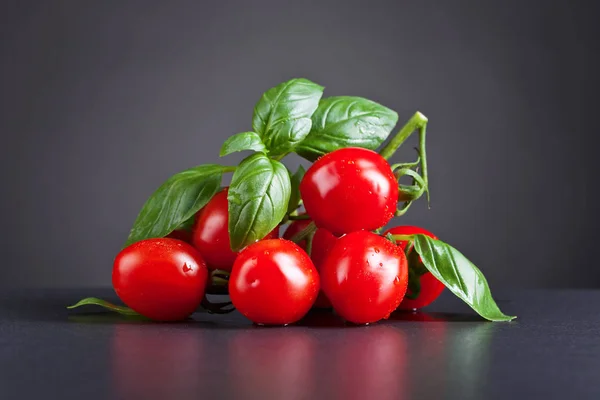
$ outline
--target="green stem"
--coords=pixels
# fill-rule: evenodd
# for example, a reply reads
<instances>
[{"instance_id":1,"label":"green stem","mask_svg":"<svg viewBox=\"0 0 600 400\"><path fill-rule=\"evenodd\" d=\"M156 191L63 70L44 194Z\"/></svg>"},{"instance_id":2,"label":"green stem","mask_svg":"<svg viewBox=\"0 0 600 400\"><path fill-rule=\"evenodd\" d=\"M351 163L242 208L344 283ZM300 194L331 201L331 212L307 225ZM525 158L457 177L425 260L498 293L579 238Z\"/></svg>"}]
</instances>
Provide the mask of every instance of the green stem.
<instances>
[{"instance_id":1,"label":"green stem","mask_svg":"<svg viewBox=\"0 0 600 400\"><path fill-rule=\"evenodd\" d=\"M278 156L272 157L270 158L277 161L279 161L285 157L288 153L284 153L284 154Z\"/></svg>"},{"instance_id":2,"label":"green stem","mask_svg":"<svg viewBox=\"0 0 600 400\"><path fill-rule=\"evenodd\" d=\"M395 215L397 217L403 216L408 210L412 204L412 201L406 201L401 209L396 210Z\"/></svg>"},{"instance_id":3,"label":"green stem","mask_svg":"<svg viewBox=\"0 0 600 400\"><path fill-rule=\"evenodd\" d=\"M380 155L387 160L387 159L391 158L396 151L407 139L416 129L426 125L428 120L424 115L417 111L404 126L400 130L384 148L380 151Z\"/></svg>"},{"instance_id":4,"label":"green stem","mask_svg":"<svg viewBox=\"0 0 600 400\"><path fill-rule=\"evenodd\" d=\"M392 239L398 242L398 241L402 241L411 242L414 240L414 235L401 235L395 234L397 235L392 234L394 235L391 235Z\"/></svg>"},{"instance_id":5,"label":"green stem","mask_svg":"<svg viewBox=\"0 0 600 400\"><path fill-rule=\"evenodd\" d=\"M307 220L311 219L309 215L305 214L296 215L290 214L288 217L289 220Z\"/></svg>"},{"instance_id":6,"label":"green stem","mask_svg":"<svg viewBox=\"0 0 600 400\"><path fill-rule=\"evenodd\" d=\"M313 233L316 232L317 228L314 222L311 222L310 224L291 238L291 242L292 241L297 244L302 241L304 240L308 240Z\"/></svg>"},{"instance_id":7,"label":"green stem","mask_svg":"<svg viewBox=\"0 0 600 400\"><path fill-rule=\"evenodd\" d=\"M237 166L224 166L223 165L222 170L224 173L231 172L235 172L235 171L237 168Z\"/></svg>"},{"instance_id":8,"label":"green stem","mask_svg":"<svg viewBox=\"0 0 600 400\"><path fill-rule=\"evenodd\" d=\"M397 150L408 138L415 130L418 130L419 138L419 144L418 148L423 181L425 184L425 192L429 203L428 175L426 149L426 128L428 120L422 113L416 112L411 118L400 130L384 148L380 151L380 155L387 160L392 157Z\"/></svg>"}]
</instances>

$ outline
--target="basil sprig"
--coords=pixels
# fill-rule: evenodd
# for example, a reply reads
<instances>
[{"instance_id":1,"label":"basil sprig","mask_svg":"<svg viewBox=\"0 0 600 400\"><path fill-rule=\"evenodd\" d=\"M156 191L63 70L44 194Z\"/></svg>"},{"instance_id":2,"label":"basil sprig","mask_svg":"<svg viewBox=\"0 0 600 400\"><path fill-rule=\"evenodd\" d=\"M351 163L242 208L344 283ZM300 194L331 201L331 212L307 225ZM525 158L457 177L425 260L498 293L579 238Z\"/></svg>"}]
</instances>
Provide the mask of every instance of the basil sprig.
<instances>
[{"instance_id":1,"label":"basil sprig","mask_svg":"<svg viewBox=\"0 0 600 400\"><path fill-rule=\"evenodd\" d=\"M390 134L398 119L397 113L381 104L360 97L344 96L322 98L324 87L307 79L297 78L280 84L266 91L256 103L251 123L251 130L231 136L224 143L220 151L222 157L241 151L252 151L238 166L227 167L213 164L201 165L174 175L156 190L145 203L130 232L126 245L149 238L166 236L175 229L191 226L195 215L221 189L222 173L234 172L228 193L229 233L232 250L237 251L264 237L297 210L301 202L299 186L305 171L302 166L293 174L279 161L289 153L296 153L311 162L323 155L344 147L361 147L374 150L380 147ZM479 269L457 250L445 243L423 235L416 235L402 240L412 240L414 246L409 257L411 268L409 279L410 297L418 297L420 293L420 276L428 270L482 317L492 321L509 321L516 317L503 314L492 297L487 281ZM387 160L414 130L419 130L420 146L418 154L418 162L395 164L403 174L412 176L419 175L413 168L420 165L423 175L423 187L427 189L427 173L424 149L426 117L418 112L379 153ZM125 314L136 313L129 309L92 298L74 305L96 304ZM401 215L408 209L407 205L395 215Z\"/></svg>"}]
</instances>

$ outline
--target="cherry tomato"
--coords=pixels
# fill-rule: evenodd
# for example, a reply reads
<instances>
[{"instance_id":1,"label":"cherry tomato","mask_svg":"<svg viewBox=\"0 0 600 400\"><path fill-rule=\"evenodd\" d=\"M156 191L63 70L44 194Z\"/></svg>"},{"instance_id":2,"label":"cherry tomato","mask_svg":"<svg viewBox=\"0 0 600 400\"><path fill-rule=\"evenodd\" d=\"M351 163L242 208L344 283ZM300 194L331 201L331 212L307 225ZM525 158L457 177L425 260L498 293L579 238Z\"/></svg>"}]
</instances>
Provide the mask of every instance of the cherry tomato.
<instances>
[{"instance_id":1,"label":"cherry tomato","mask_svg":"<svg viewBox=\"0 0 600 400\"><path fill-rule=\"evenodd\" d=\"M123 249L117 256L114 262L112 281L115 291L124 303L137 312L151 319L161 321L183 320L195 311L203 298L208 276L208 271L204 261L196 249L184 242L176 239L166 238L157 238L139 241Z\"/></svg>"},{"instance_id":2,"label":"cherry tomato","mask_svg":"<svg viewBox=\"0 0 600 400\"><path fill-rule=\"evenodd\" d=\"M321 266L337 239L335 236L325 229L318 228L313 237L311 252L310 256L318 272ZM313 220L296 220L287 228L283 235L283 238L288 240L307 227ZM322 290L321 290L312 308L332 308L331 304ZM306 240L302 240L298 244L302 249L306 250Z\"/></svg>"},{"instance_id":3,"label":"cherry tomato","mask_svg":"<svg viewBox=\"0 0 600 400\"><path fill-rule=\"evenodd\" d=\"M405 297L398 309L408 310L419 309L427 306L437 299L446 286L442 283L429 272L427 272L420 276L420 283L421 289L417 299L412 299ZM386 233L390 233L394 235L400 235L423 234L435 239L438 239L434 234L422 228L413 226L399 226L389 229ZM407 241L398 241L397 244L406 252ZM411 293L409 289L407 293Z\"/></svg>"},{"instance_id":4,"label":"cherry tomato","mask_svg":"<svg viewBox=\"0 0 600 400\"><path fill-rule=\"evenodd\" d=\"M284 239L272 239L260 241L250 245L241 251L234 264L229 281L229 293L234 306L246 317L257 324L272 325L285 325L298 321L307 313L315 301L320 287L320 281L318 273L307 253L294 243Z\"/></svg>"},{"instance_id":5,"label":"cherry tomato","mask_svg":"<svg viewBox=\"0 0 600 400\"><path fill-rule=\"evenodd\" d=\"M226 188L215 195L197 214L192 236L192 243L200 252L211 270L217 269L230 271L238 253L231 251L228 229L228 212L227 189ZM267 235L266 239L278 238L278 227Z\"/></svg>"},{"instance_id":6,"label":"cherry tomato","mask_svg":"<svg viewBox=\"0 0 600 400\"><path fill-rule=\"evenodd\" d=\"M388 162L377 153L371 150L359 148L343 148L327 154L316 161L307 171L300 185L300 189L305 208L318 227L325 228L337 236L359 230L374 230L387 224L396 210L398 199L398 183Z\"/></svg>"},{"instance_id":7,"label":"cherry tomato","mask_svg":"<svg viewBox=\"0 0 600 400\"><path fill-rule=\"evenodd\" d=\"M402 249L383 237L367 231L357 231L343 236L337 240L321 269L322 288L338 314L347 321L359 324L366 324L389 318L390 313L396 309L404 297L408 282L408 270L407 261Z\"/></svg>"}]
</instances>

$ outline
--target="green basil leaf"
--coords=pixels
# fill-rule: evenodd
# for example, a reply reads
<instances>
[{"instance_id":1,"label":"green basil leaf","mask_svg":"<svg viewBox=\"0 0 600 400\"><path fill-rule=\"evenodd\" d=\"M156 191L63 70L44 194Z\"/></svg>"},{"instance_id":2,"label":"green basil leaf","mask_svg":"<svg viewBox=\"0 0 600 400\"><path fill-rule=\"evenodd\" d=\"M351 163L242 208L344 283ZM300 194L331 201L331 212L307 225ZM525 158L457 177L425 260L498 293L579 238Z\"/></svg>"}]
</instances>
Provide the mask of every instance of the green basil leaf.
<instances>
[{"instance_id":1,"label":"green basil leaf","mask_svg":"<svg viewBox=\"0 0 600 400\"><path fill-rule=\"evenodd\" d=\"M298 208L301 198L299 187L301 181L306 171L302 165L301 164L293 175L290 170L291 189L291 193L287 211L287 213L291 213Z\"/></svg>"},{"instance_id":2,"label":"green basil leaf","mask_svg":"<svg viewBox=\"0 0 600 400\"><path fill-rule=\"evenodd\" d=\"M235 171L228 192L229 232L232 251L237 251L250 244L265 237L269 233L281 222L285 215L289 202L291 187L290 178L286 167L280 162L270 159L262 153L256 153L243 160Z\"/></svg>"},{"instance_id":3,"label":"green basil leaf","mask_svg":"<svg viewBox=\"0 0 600 400\"><path fill-rule=\"evenodd\" d=\"M93 297L89 297L81 300L75 304L67 307L68 309L72 309L83 306L88 305L93 305L100 306L104 308L124 315L131 316L140 316L140 314L129 308L124 306L120 306L98 298Z\"/></svg>"},{"instance_id":4,"label":"green basil leaf","mask_svg":"<svg viewBox=\"0 0 600 400\"><path fill-rule=\"evenodd\" d=\"M248 150L252 150L258 152L266 152L266 148L259 135L255 132L244 132L233 135L226 140L221 148L220 153L221 157L228 155L234 152L236 152Z\"/></svg>"},{"instance_id":5,"label":"green basil leaf","mask_svg":"<svg viewBox=\"0 0 600 400\"><path fill-rule=\"evenodd\" d=\"M360 147L374 150L381 145L389 135L399 119L397 113L390 109L377 103L361 97L340 96L322 99L316 111L312 116L312 127L310 133L296 148L297 153L308 160L313 161L325 154L344 147Z\"/></svg>"},{"instance_id":6,"label":"green basil leaf","mask_svg":"<svg viewBox=\"0 0 600 400\"><path fill-rule=\"evenodd\" d=\"M414 249L420 254L423 264L430 272L456 295L464 301L476 312L485 319L492 321L509 321L517 317L503 314L493 299L487 282L482 272L461 253L454 248L440 240L436 240L422 234L414 235Z\"/></svg>"},{"instance_id":7,"label":"green basil leaf","mask_svg":"<svg viewBox=\"0 0 600 400\"><path fill-rule=\"evenodd\" d=\"M258 133L265 144L271 156L280 156L292 151L310 132L312 122L310 118L317 108L323 93L323 87L306 79L298 78L280 84L264 93L255 107L252 122L253 130Z\"/></svg>"},{"instance_id":8,"label":"green basil leaf","mask_svg":"<svg viewBox=\"0 0 600 400\"><path fill-rule=\"evenodd\" d=\"M164 237L194 216L219 190L223 171L223 166L208 164L195 167L179 173L170 178L153 193L144 205L137 218L130 233L125 246L141 240L149 238Z\"/></svg>"}]
</instances>

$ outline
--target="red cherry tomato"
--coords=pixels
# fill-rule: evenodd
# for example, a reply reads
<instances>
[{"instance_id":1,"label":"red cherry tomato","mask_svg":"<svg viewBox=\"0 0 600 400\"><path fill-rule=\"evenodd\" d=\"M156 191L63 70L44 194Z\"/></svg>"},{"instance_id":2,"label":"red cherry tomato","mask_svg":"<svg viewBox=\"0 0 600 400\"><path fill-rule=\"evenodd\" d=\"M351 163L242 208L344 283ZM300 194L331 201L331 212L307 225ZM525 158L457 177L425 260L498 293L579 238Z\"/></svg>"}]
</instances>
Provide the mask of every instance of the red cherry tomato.
<instances>
[{"instance_id":1,"label":"red cherry tomato","mask_svg":"<svg viewBox=\"0 0 600 400\"><path fill-rule=\"evenodd\" d=\"M407 288L408 278L407 260L402 249L381 236L365 231L358 231L345 235L338 239L321 269L322 288L338 314L347 321L359 324L372 323L389 317L390 313L396 309L404 297Z\"/></svg>"},{"instance_id":2,"label":"red cherry tomato","mask_svg":"<svg viewBox=\"0 0 600 400\"><path fill-rule=\"evenodd\" d=\"M427 306L437 299L446 286L442 283L429 272L427 272L420 277L420 283L421 289L417 299L412 299L405 297L398 309L407 310L419 309ZM386 233L390 233L394 235L400 235L423 234L435 239L438 239L435 235L425 229L413 226L399 226L389 229ZM404 250L406 250L407 242L405 241L398 241L397 244ZM409 289L407 293L411 293Z\"/></svg>"},{"instance_id":3,"label":"red cherry tomato","mask_svg":"<svg viewBox=\"0 0 600 400\"><path fill-rule=\"evenodd\" d=\"M318 228L313 237L311 252L310 256L317 270L320 271L320 268L337 239L335 236L325 229ZM310 220L299 220L292 222L283 234L283 238L288 240L307 227L312 221ZM323 291L321 290L312 308L331 308L332 306ZM297 244L303 249L306 250L306 240L303 240Z\"/></svg>"},{"instance_id":4,"label":"red cherry tomato","mask_svg":"<svg viewBox=\"0 0 600 400\"><path fill-rule=\"evenodd\" d=\"M285 325L298 321L307 313L313 304L318 294L320 286L319 275L310 258L299 246L292 242L284 239L271 239L260 241L250 245L240 252L234 264L229 281L229 294L234 306L246 317L257 324L272 325Z\"/></svg>"},{"instance_id":5,"label":"red cherry tomato","mask_svg":"<svg viewBox=\"0 0 600 400\"><path fill-rule=\"evenodd\" d=\"M372 230L382 227L393 217L398 201L398 183L388 162L375 151L359 148L343 148L327 154L316 161L307 171L300 185L300 189L305 208L318 227L325 228L337 236L359 230Z\"/></svg>"},{"instance_id":6,"label":"red cherry tomato","mask_svg":"<svg viewBox=\"0 0 600 400\"><path fill-rule=\"evenodd\" d=\"M112 281L115 291L124 303L137 312L151 319L161 321L183 320L195 311L203 298L208 276L208 271L204 261L196 249L182 241L169 238L157 238L139 241L123 249L117 256L114 262Z\"/></svg>"},{"instance_id":7,"label":"red cherry tomato","mask_svg":"<svg viewBox=\"0 0 600 400\"><path fill-rule=\"evenodd\" d=\"M200 252L211 270L217 269L230 271L238 253L231 251L228 229L228 213L227 188L215 195L197 214L191 242ZM269 239L278 238L278 226L264 238Z\"/></svg>"}]
</instances>

